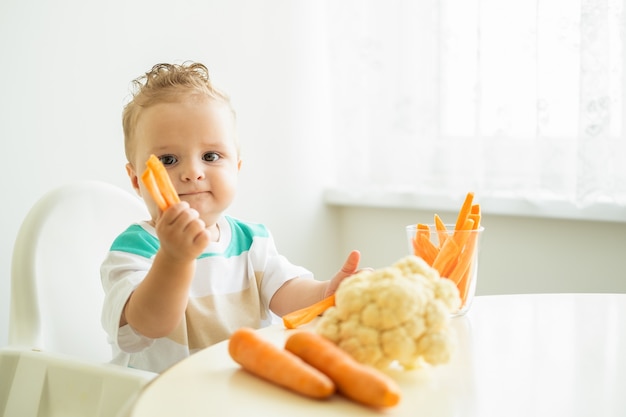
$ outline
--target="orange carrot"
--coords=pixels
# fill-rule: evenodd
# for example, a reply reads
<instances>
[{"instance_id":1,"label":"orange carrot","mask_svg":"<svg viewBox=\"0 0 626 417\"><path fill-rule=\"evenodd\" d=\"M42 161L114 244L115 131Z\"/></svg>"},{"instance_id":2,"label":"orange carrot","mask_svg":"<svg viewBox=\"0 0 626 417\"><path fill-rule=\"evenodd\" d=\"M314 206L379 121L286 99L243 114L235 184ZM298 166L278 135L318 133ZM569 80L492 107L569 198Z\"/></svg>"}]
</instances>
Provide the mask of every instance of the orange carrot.
<instances>
[{"instance_id":1,"label":"orange carrot","mask_svg":"<svg viewBox=\"0 0 626 417\"><path fill-rule=\"evenodd\" d=\"M170 206L179 202L180 200L178 195L165 168L160 160L155 155L151 155L146 163L147 167L142 176L142 180L151 195L161 210L164 211Z\"/></svg>"},{"instance_id":2,"label":"orange carrot","mask_svg":"<svg viewBox=\"0 0 626 417\"><path fill-rule=\"evenodd\" d=\"M457 286L461 300L461 306L465 306L468 300L467 300L469 292L471 281L470 279L473 272L473 257L469 263L465 272L460 279L457 284Z\"/></svg>"},{"instance_id":3,"label":"orange carrot","mask_svg":"<svg viewBox=\"0 0 626 417\"><path fill-rule=\"evenodd\" d=\"M473 269L473 262L470 262L464 274L457 285L461 299L461 306L465 306L467 299L471 282L471 276Z\"/></svg>"},{"instance_id":4,"label":"orange carrot","mask_svg":"<svg viewBox=\"0 0 626 417\"><path fill-rule=\"evenodd\" d=\"M311 321L329 308L335 305L335 294L329 296L316 303L304 308L292 312L287 314L282 317L284 325L287 329L294 329Z\"/></svg>"},{"instance_id":5,"label":"orange carrot","mask_svg":"<svg viewBox=\"0 0 626 417\"><path fill-rule=\"evenodd\" d=\"M439 253L439 249L433 244L428 235L422 234L418 232L413 240L413 244L414 254L420 257L426 261L430 266Z\"/></svg>"},{"instance_id":6,"label":"orange carrot","mask_svg":"<svg viewBox=\"0 0 626 417\"><path fill-rule=\"evenodd\" d=\"M420 257L430 264L433 262L439 251L439 250L430 239L431 232L429 226L425 224L420 223L416 225L416 232L414 238L412 239L413 251L416 256Z\"/></svg>"},{"instance_id":7,"label":"orange carrot","mask_svg":"<svg viewBox=\"0 0 626 417\"><path fill-rule=\"evenodd\" d=\"M428 226L419 227L413 240L414 254L421 257L432 267L438 271L441 277L449 278L456 284L462 299L462 306L466 303L470 285L469 279L473 271L478 235L482 213L480 204L474 204L474 192L468 192L457 217L451 240L450 233L441 219L436 213L434 216L436 229L439 241L439 247L428 248L427 243L419 240L420 236L427 236L430 241Z\"/></svg>"},{"instance_id":8,"label":"orange carrot","mask_svg":"<svg viewBox=\"0 0 626 417\"><path fill-rule=\"evenodd\" d=\"M468 218L463 225L461 230L455 230L453 234L453 239L455 239L457 245L458 251L457 255L452 257L447 263L442 271L440 271L440 276L448 278L452 272L457 266L462 251L470 235L470 232L473 226L474 222L473 220Z\"/></svg>"},{"instance_id":9,"label":"orange carrot","mask_svg":"<svg viewBox=\"0 0 626 417\"><path fill-rule=\"evenodd\" d=\"M456 239L447 239L431 266L438 271L441 276L445 276L443 275L450 263L454 261L459 252L459 247L455 240Z\"/></svg>"},{"instance_id":10,"label":"orange carrot","mask_svg":"<svg viewBox=\"0 0 626 417\"><path fill-rule=\"evenodd\" d=\"M233 360L243 367L247 371L261 378L305 396L317 399L327 398L335 392L335 385L330 378L295 355L263 339L253 330L249 328L240 328L231 335L228 346L229 353Z\"/></svg>"},{"instance_id":11,"label":"orange carrot","mask_svg":"<svg viewBox=\"0 0 626 417\"><path fill-rule=\"evenodd\" d=\"M480 226L481 215L479 214L471 214L467 217L469 217L469 219L473 220L474 223L472 228L474 229L472 230L477 230Z\"/></svg>"},{"instance_id":12,"label":"orange carrot","mask_svg":"<svg viewBox=\"0 0 626 417\"><path fill-rule=\"evenodd\" d=\"M456 241L458 246L461 248L465 245L471 233L470 232L474 227L474 220L468 217L465 221L461 228L454 231L454 238Z\"/></svg>"},{"instance_id":13,"label":"orange carrot","mask_svg":"<svg viewBox=\"0 0 626 417\"><path fill-rule=\"evenodd\" d=\"M429 225L421 223L416 224L416 236L421 236L427 239L428 240L430 240L431 231Z\"/></svg>"},{"instance_id":14,"label":"orange carrot","mask_svg":"<svg viewBox=\"0 0 626 417\"><path fill-rule=\"evenodd\" d=\"M481 206L478 204L476 204L472 206L471 212L468 217L474 221L473 229L477 231L480 227L480 223L482 216L481 210Z\"/></svg>"},{"instance_id":15,"label":"orange carrot","mask_svg":"<svg viewBox=\"0 0 626 417\"><path fill-rule=\"evenodd\" d=\"M472 204L474 196L474 192L468 192L463 204L459 212L454 230L458 230L462 228L464 223L471 211Z\"/></svg>"},{"instance_id":16,"label":"orange carrot","mask_svg":"<svg viewBox=\"0 0 626 417\"><path fill-rule=\"evenodd\" d=\"M470 285L470 277L473 272L473 268L476 257L476 249L478 238L478 234L473 234L467 244L464 253L463 263L459 262L459 268L462 273L460 279L455 277L455 279L458 279L457 286L462 302L462 306L466 303Z\"/></svg>"},{"instance_id":17,"label":"orange carrot","mask_svg":"<svg viewBox=\"0 0 626 417\"><path fill-rule=\"evenodd\" d=\"M146 169L143 173L141 177L142 181L159 208L163 211L167 209L168 206L167 203L161 194L158 186L154 177L152 170Z\"/></svg>"},{"instance_id":18,"label":"orange carrot","mask_svg":"<svg viewBox=\"0 0 626 417\"><path fill-rule=\"evenodd\" d=\"M422 223L418 223L416 226L417 232L420 233L427 234L429 237L430 235L430 226L426 224Z\"/></svg>"},{"instance_id":19,"label":"orange carrot","mask_svg":"<svg viewBox=\"0 0 626 417\"><path fill-rule=\"evenodd\" d=\"M444 223L440 217L439 215L435 214L434 216L436 231L437 229L439 248L441 248L445 242L448 236L448 232Z\"/></svg>"},{"instance_id":20,"label":"orange carrot","mask_svg":"<svg viewBox=\"0 0 626 417\"><path fill-rule=\"evenodd\" d=\"M299 331L288 337L285 344L285 349L293 353L328 376L335 384L340 393L350 399L365 405L379 408L396 406L401 398L401 392L395 380L377 369L357 362L353 357L329 340L316 333L308 331Z\"/></svg>"},{"instance_id":21,"label":"orange carrot","mask_svg":"<svg viewBox=\"0 0 626 417\"><path fill-rule=\"evenodd\" d=\"M447 277L456 283L462 300L462 305L465 305L469 289L469 281L470 277L473 272L473 265L475 258L475 253L478 237L477 231L480 227L481 211L480 205L477 204L472 207L469 217L473 222L471 229L473 233L466 233L469 237L454 269L449 273Z\"/></svg>"},{"instance_id":22,"label":"orange carrot","mask_svg":"<svg viewBox=\"0 0 626 417\"><path fill-rule=\"evenodd\" d=\"M471 212L469 216L474 222L473 229L477 231L480 227L480 221L482 217L482 210L480 204L476 204L472 206Z\"/></svg>"},{"instance_id":23,"label":"orange carrot","mask_svg":"<svg viewBox=\"0 0 626 417\"><path fill-rule=\"evenodd\" d=\"M468 268L464 276L461 280L458 286L460 295L462 300L462 306L465 306L468 301L468 296L470 288L472 284L470 277L473 272L473 261Z\"/></svg>"},{"instance_id":24,"label":"orange carrot","mask_svg":"<svg viewBox=\"0 0 626 417\"><path fill-rule=\"evenodd\" d=\"M460 256L459 255L458 261L451 273L445 276L455 282L459 286L461 279L466 273L471 264L474 257L474 253L476 241L476 235L470 237L470 239Z\"/></svg>"},{"instance_id":25,"label":"orange carrot","mask_svg":"<svg viewBox=\"0 0 626 417\"><path fill-rule=\"evenodd\" d=\"M146 164L152 171L162 195L169 205L173 205L181 201L180 200L171 181L170 177L161 161L154 155L151 155Z\"/></svg>"}]
</instances>

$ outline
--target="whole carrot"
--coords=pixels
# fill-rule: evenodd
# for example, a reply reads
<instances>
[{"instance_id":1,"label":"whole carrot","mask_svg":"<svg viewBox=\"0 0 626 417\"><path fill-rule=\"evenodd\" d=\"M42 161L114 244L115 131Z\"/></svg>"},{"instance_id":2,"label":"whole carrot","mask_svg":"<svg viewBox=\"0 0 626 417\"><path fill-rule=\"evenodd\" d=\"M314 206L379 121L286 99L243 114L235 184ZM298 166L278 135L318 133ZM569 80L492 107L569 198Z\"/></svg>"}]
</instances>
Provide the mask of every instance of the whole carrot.
<instances>
[{"instance_id":1,"label":"whole carrot","mask_svg":"<svg viewBox=\"0 0 626 417\"><path fill-rule=\"evenodd\" d=\"M317 399L327 398L335 392L335 385L328 377L292 353L280 348L265 340L252 329L243 327L237 330L230 337L228 347L229 353L233 360L243 367L247 371L261 378L305 396Z\"/></svg>"},{"instance_id":2,"label":"whole carrot","mask_svg":"<svg viewBox=\"0 0 626 417\"><path fill-rule=\"evenodd\" d=\"M306 362L326 374L336 385L338 391L346 397L365 405L373 407L389 407L397 405L401 397L400 389L393 379L376 369L358 362L346 352L329 340L318 334L310 331L299 331L288 337L285 344L285 349L300 357Z\"/></svg>"}]
</instances>

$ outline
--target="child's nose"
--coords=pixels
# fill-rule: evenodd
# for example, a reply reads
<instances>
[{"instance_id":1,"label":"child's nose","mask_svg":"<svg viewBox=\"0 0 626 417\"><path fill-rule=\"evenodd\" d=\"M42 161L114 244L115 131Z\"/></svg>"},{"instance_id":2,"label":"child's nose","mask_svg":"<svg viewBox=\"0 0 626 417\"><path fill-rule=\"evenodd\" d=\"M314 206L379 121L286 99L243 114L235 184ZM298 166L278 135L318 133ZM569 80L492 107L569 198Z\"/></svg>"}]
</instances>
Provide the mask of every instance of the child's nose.
<instances>
[{"instance_id":1,"label":"child's nose","mask_svg":"<svg viewBox=\"0 0 626 417\"><path fill-rule=\"evenodd\" d=\"M186 164L185 168L183 172L183 180L188 181L199 180L204 179L205 175L203 170L201 164L196 163L192 162L193 163Z\"/></svg>"}]
</instances>

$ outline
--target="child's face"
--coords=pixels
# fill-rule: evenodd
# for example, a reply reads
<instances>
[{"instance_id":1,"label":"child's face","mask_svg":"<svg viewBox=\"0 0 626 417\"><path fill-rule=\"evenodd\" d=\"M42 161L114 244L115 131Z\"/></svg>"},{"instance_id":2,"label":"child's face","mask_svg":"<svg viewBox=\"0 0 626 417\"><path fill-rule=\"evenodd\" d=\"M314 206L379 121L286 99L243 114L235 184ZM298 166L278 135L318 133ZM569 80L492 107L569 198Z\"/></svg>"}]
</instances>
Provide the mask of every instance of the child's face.
<instances>
[{"instance_id":1,"label":"child's face","mask_svg":"<svg viewBox=\"0 0 626 417\"><path fill-rule=\"evenodd\" d=\"M196 209L208 227L213 225L224 210L230 205L234 198L241 161L237 150L234 116L226 105L206 98L188 97L179 102L158 104L147 108L140 114L135 131L135 151L134 160L127 165L127 170L133 186L146 203L154 221L160 212L139 178L145 167L145 163L151 154L155 154L164 164L175 188L181 199L188 202L192 208Z\"/></svg>"}]
</instances>

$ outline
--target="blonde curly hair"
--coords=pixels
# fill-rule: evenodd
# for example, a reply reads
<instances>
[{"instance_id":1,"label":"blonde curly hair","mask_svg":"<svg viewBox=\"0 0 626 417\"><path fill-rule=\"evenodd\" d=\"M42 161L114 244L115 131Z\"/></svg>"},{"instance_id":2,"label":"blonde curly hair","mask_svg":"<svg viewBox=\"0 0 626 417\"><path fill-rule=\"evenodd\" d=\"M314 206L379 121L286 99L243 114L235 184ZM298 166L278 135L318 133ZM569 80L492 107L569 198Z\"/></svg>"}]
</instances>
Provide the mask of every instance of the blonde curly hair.
<instances>
[{"instance_id":1,"label":"blonde curly hair","mask_svg":"<svg viewBox=\"0 0 626 417\"><path fill-rule=\"evenodd\" d=\"M231 111L235 118L235 112L228 96L214 86L209 76L209 71L205 65L195 62L186 62L182 64L159 63L153 66L150 71L132 81L132 98L123 109L122 120L126 159L132 163L133 151L132 140L134 135L137 122L142 110L156 104L176 102L182 98L191 95L201 95L225 104Z\"/></svg>"}]
</instances>

